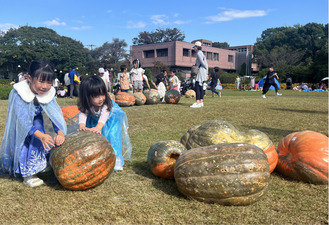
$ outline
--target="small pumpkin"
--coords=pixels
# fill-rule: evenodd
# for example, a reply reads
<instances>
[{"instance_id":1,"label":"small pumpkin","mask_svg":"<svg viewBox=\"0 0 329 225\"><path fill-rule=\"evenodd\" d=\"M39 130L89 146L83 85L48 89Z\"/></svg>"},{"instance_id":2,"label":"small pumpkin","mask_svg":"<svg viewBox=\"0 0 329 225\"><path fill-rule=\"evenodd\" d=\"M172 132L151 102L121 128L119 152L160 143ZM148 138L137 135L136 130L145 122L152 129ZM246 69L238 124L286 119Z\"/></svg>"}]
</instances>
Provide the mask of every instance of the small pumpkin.
<instances>
[{"instance_id":1,"label":"small pumpkin","mask_svg":"<svg viewBox=\"0 0 329 225\"><path fill-rule=\"evenodd\" d=\"M169 141L161 141L156 143L151 146L148 152L148 156L147 160L153 174L156 176L168 179L173 179L174 177L174 166L178 158L186 149L181 143L176 141L171 140Z\"/></svg>"},{"instance_id":2,"label":"small pumpkin","mask_svg":"<svg viewBox=\"0 0 329 225\"><path fill-rule=\"evenodd\" d=\"M279 161L276 170L280 173L287 177L297 180L311 183L316 184L328 184L328 159L329 155L328 144L328 137L320 133L312 131L303 131L289 134L281 140L278 146L279 156Z\"/></svg>"},{"instance_id":3,"label":"small pumpkin","mask_svg":"<svg viewBox=\"0 0 329 225\"><path fill-rule=\"evenodd\" d=\"M219 120L212 120L214 121L209 121L201 125L197 125L191 128L183 135L181 139L181 143L188 149L218 144L223 143L245 143L252 144L262 149L267 155L270 166L270 172L273 172L277 164L278 160L278 155L276 151L273 143L266 134L258 130L253 129L240 132L231 124L225 121Z\"/></svg>"},{"instance_id":4,"label":"small pumpkin","mask_svg":"<svg viewBox=\"0 0 329 225\"><path fill-rule=\"evenodd\" d=\"M146 101L146 98L144 94L140 92L137 92L132 95L135 97L135 105L140 106L140 105L144 105Z\"/></svg>"},{"instance_id":5,"label":"small pumpkin","mask_svg":"<svg viewBox=\"0 0 329 225\"><path fill-rule=\"evenodd\" d=\"M93 132L84 132L76 131L66 136L65 142L60 146L56 147L51 151L50 158L50 163L57 179L64 188L71 190L84 190L95 187L103 182L113 171L116 159L114 151L108 140L104 136L92 133Z\"/></svg>"},{"instance_id":6,"label":"small pumpkin","mask_svg":"<svg viewBox=\"0 0 329 225\"><path fill-rule=\"evenodd\" d=\"M226 143L222 144L214 145L203 147L195 148L184 152L178 159L175 165L174 172L175 180L179 191L186 196L192 199L208 203L217 203L223 205L248 205L253 203L260 199L266 192L268 188L270 179L269 166L266 155L261 149L253 145L242 143Z\"/></svg>"},{"instance_id":7,"label":"small pumpkin","mask_svg":"<svg viewBox=\"0 0 329 225\"><path fill-rule=\"evenodd\" d=\"M172 89L167 91L166 90L165 97L165 102L168 104L177 104L179 101L181 96L179 92L179 91Z\"/></svg>"},{"instance_id":8,"label":"small pumpkin","mask_svg":"<svg viewBox=\"0 0 329 225\"><path fill-rule=\"evenodd\" d=\"M115 101L119 106L124 107L131 106L135 104L135 97L132 95L125 92L123 92L119 91L116 96L116 100Z\"/></svg>"},{"instance_id":9,"label":"small pumpkin","mask_svg":"<svg viewBox=\"0 0 329 225\"><path fill-rule=\"evenodd\" d=\"M146 90L143 92L146 98L146 104L158 104L160 100L160 98L159 93L155 90Z\"/></svg>"},{"instance_id":10,"label":"small pumpkin","mask_svg":"<svg viewBox=\"0 0 329 225\"><path fill-rule=\"evenodd\" d=\"M195 98L196 96L196 95L195 91L191 89L192 90L188 90L185 94L185 97L188 98Z\"/></svg>"}]
</instances>

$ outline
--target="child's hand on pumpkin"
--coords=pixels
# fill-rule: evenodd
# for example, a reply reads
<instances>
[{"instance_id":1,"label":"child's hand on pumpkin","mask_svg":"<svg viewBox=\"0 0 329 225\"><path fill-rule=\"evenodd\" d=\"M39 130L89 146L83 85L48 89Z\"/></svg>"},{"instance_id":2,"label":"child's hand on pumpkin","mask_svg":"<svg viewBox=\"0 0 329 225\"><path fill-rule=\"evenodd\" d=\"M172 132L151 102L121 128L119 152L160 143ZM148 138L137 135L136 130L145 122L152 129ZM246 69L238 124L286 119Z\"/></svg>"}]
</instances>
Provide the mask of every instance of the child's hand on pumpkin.
<instances>
[{"instance_id":1,"label":"child's hand on pumpkin","mask_svg":"<svg viewBox=\"0 0 329 225\"><path fill-rule=\"evenodd\" d=\"M76 131L88 131L91 129L89 128L88 128L84 125L86 124L80 123L79 125L79 129Z\"/></svg>"},{"instance_id":2,"label":"child's hand on pumpkin","mask_svg":"<svg viewBox=\"0 0 329 225\"><path fill-rule=\"evenodd\" d=\"M55 145L54 141L51 136L47 134L42 134L44 135L41 135L40 139L44 148L46 151L51 149L51 147L55 147Z\"/></svg>"},{"instance_id":3,"label":"child's hand on pumpkin","mask_svg":"<svg viewBox=\"0 0 329 225\"><path fill-rule=\"evenodd\" d=\"M59 130L58 134L54 139L56 145L59 146L63 144L65 140L65 138L64 133L63 133L60 131Z\"/></svg>"},{"instance_id":4,"label":"child's hand on pumpkin","mask_svg":"<svg viewBox=\"0 0 329 225\"><path fill-rule=\"evenodd\" d=\"M99 128L95 127L91 128L88 130L90 131L97 134L101 134L101 130Z\"/></svg>"}]
</instances>

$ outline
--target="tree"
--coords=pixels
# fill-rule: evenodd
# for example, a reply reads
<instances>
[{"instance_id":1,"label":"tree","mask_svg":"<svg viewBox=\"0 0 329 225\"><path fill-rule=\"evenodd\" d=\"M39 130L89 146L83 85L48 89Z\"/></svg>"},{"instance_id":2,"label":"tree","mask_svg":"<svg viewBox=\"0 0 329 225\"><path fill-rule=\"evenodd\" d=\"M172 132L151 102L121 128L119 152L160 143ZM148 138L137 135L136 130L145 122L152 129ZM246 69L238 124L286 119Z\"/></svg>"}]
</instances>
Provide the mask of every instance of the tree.
<instances>
[{"instance_id":1,"label":"tree","mask_svg":"<svg viewBox=\"0 0 329 225\"><path fill-rule=\"evenodd\" d=\"M285 77L290 76L295 77L295 81L300 82L300 81L317 82L323 77L327 76L328 66L328 52L327 48L328 44L328 24L324 25L315 23L309 23L303 26L297 25L290 27L286 27L270 28L262 32L262 36L256 40L254 55L257 60L264 68L273 65L278 71L280 77L284 79Z\"/></svg>"},{"instance_id":2,"label":"tree","mask_svg":"<svg viewBox=\"0 0 329 225\"><path fill-rule=\"evenodd\" d=\"M88 50L81 43L70 38L58 35L56 32L50 29L42 27L37 28L28 26L23 26L16 29L11 29L2 36L0 38L0 55L1 53L0 68L4 74L18 73L18 64L22 71L27 71L30 63L34 60L39 59L50 60L58 71L64 71L69 70L70 67L75 66L82 69L85 64Z\"/></svg>"},{"instance_id":3,"label":"tree","mask_svg":"<svg viewBox=\"0 0 329 225\"><path fill-rule=\"evenodd\" d=\"M155 32L150 32L144 31L139 33L138 37L133 38L132 40L134 45L152 44L156 43L160 43L174 41L184 41L185 37L184 33L179 30L180 29L174 28L172 29L168 28L166 30L158 29L157 28Z\"/></svg>"}]
</instances>

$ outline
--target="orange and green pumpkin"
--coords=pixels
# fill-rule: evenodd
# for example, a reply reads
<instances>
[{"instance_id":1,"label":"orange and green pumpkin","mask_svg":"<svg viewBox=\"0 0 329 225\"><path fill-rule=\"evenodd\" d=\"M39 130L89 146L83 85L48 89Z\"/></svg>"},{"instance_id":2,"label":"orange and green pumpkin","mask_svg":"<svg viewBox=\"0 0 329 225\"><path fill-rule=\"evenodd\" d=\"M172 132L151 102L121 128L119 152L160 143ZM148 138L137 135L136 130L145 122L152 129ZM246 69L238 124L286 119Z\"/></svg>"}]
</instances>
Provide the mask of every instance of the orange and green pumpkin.
<instances>
[{"instance_id":1,"label":"orange and green pumpkin","mask_svg":"<svg viewBox=\"0 0 329 225\"><path fill-rule=\"evenodd\" d=\"M258 130L253 129L240 132L231 124L225 121L219 120L212 120L214 121L209 121L201 125L197 125L191 128L183 135L181 139L181 143L188 149L200 147L205 146L214 145L222 143L245 143L252 144L262 149L267 155L270 167L269 168L271 173L275 168L278 161L278 155L276 151L273 143L266 134Z\"/></svg>"},{"instance_id":2,"label":"orange and green pumpkin","mask_svg":"<svg viewBox=\"0 0 329 225\"><path fill-rule=\"evenodd\" d=\"M303 131L289 134L281 140L278 146L279 156L279 161L276 170L285 176L296 180L301 181L317 184L328 184L328 157L329 159L328 137L320 133L312 131Z\"/></svg>"},{"instance_id":3,"label":"orange and green pumpkin","mask_svg":"<svg viewBox=\"0 0 329 225\"><path fill-rule=\"evenodd\" d=\"M147 160L153 174L156 176L168 179L173 179L174 177L174 167L176 162L178 158L186 149L181 143L176 141L171 140L169 141L161 141L156 143L151 146L148 152L148 156Z\"/></svg>"},{"instance_id":4,"label":"orange and green pumpkin","mask_svg":"<svg viewBox=\"0 0 329 225\"><path fill-rule=\"evenodd\" d=\"M128 93L119 91L116 96L116 100L115 101L118 105L122 107L133 106L135 103L135 97L132 95Z\"/></svg>"},{"instance_id":5,"label":"orange and green pumpkin","mask_svg":"<svg viewBox=\"0 0 329 225\"><path fill-rule=\"evenodd\" d=\"M253 145L242 143L225 143L221 144L195 148L184 152L178 159L175 165L174 172L175 181L180 192L189 198L208 203L217 203L223 205L248 205L253 203L260 199L267 191L269 185L270 177L269 166L266 154L259 148Z\"/></svg>"},{"instance_id":6,"label":"orange and green pumpkin","mask_svg":"<svg viewBox=\"0 0 329 225\"><path fill-rule=\"evenodd\" d=\"M80 113L80 112L77 106L65 106L67 107L63 107L61 108L65 121L67 122L75 116Z\"/></svg>"},{"instance_id":7,"label":"orange and green pumpkin","mask_svg":"<svg viewBox=\"0 0 329 225\"><path fill-rule=\"evenodd\" d=\"M165 102L168 104L177 104L179 101L181 96L179 92L179 91L172 89L167 91L166 90L165 97Z\"/></svg>"},{"instance_id":8,"label":"orange and green pumpkin","mask_svg":"<svg viewBox=\"0 0 329 225\"><path fill-rule=\"evenodd\" d=\"M75 132L66 136L65 142L60 146L54 148L51 153L50 158L50 163L53 169L55 176L63 187L70 190L84 190L92 188L102 183L113 171L116 159L114 151L108 140L104 136L92 133L93 132Z\"/></svg>"}]
</instances>

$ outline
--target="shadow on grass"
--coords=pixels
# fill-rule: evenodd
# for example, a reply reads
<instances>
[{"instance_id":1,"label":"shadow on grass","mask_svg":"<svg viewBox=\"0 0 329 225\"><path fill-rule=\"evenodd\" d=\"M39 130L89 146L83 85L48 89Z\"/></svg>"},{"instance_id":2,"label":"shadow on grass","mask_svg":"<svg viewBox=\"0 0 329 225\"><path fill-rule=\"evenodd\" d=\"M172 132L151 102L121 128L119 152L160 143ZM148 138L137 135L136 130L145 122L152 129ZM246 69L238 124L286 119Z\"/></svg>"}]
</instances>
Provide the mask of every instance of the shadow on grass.
<instances>
[{"instance_id":1,"label":"shadow on grass","mask_svg":"<svg viewBox=\"0 0 329 225\"><path fill-rule=\"evenodd\" d=\"M179 198L185 198L178 190L177 186L174 179L165 179L157 177L152 174L148 165L147 162L135 162L132 167L135 173L139 175L143 176L147 178L152 179L152 185L157 189L169 195Z\"/></svg>"},{"instance_id":2,"label":"shadow on grass","mask_svg":"<svg viewBox=\"0 0 329 225\"><path fill-rule=\"evenodd\" d=\"M286 136L291 133L296 132L297 132L296 130L292 130L278 129L266 127L260 126L255 126L251 125L253 126L243 126L246 127L248 129L254 129L264 132L264 133L270 135L268 134L273 135L277 135L279 134L283 136Z\"/></svg>"},{"instance_id":3,"label":"shadow on grass","mask_svg":"<svg viewBox=\"0 0 329 225\"><path fill-rule=\"evenodd\" d=\"M294 109L278 108L270 108L273 110L282 111L293 112L302 113L317 114L328 114L328 112L323 111L309 110L301 109L303 110L298 109Z\"/></svg>"}]
</instances>

